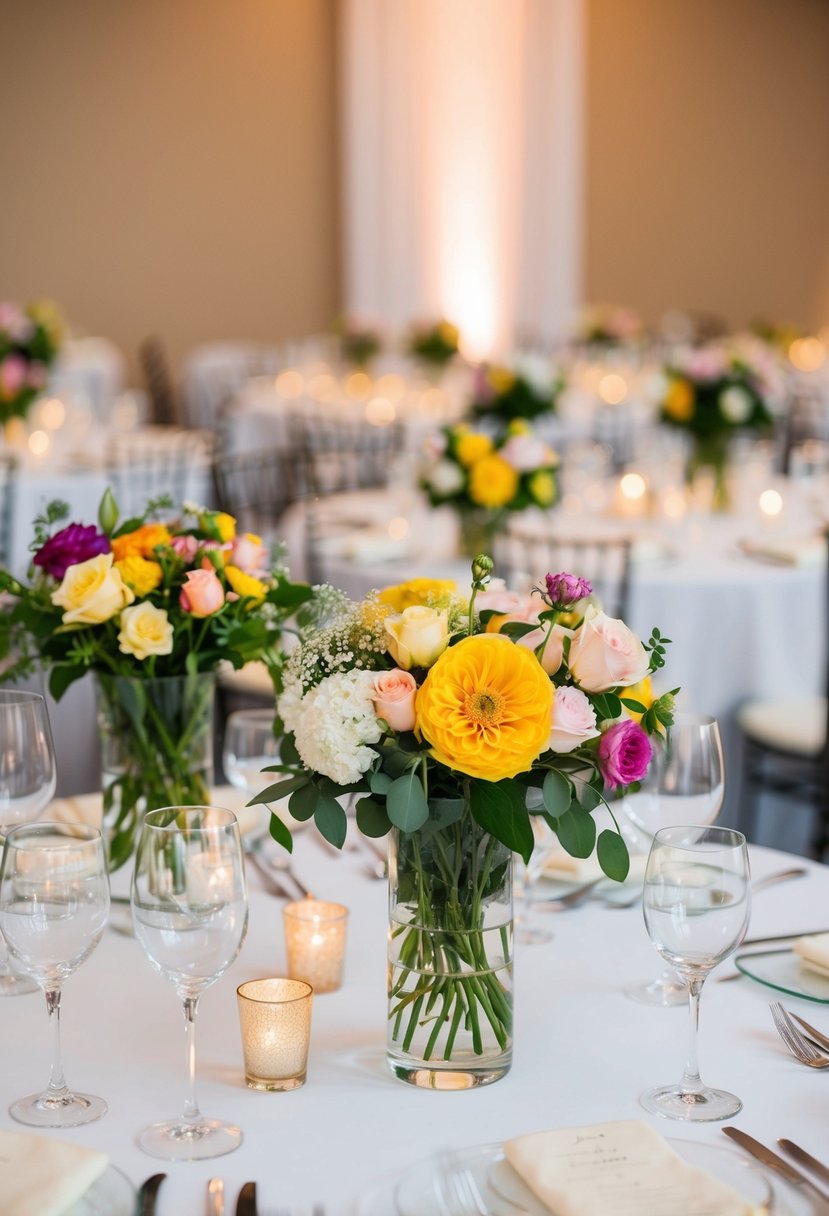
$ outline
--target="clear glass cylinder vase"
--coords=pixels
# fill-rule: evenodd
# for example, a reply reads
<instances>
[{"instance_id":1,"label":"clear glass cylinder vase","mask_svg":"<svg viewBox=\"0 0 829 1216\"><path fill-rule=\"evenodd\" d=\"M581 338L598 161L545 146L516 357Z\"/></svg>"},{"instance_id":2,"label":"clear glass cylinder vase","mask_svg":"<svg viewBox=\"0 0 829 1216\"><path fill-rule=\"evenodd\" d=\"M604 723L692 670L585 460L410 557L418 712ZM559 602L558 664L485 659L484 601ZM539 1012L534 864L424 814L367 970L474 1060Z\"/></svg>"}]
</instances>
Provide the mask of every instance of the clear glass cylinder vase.
<instances>
[{"instance_id":1,"label":"clear glass cylinder vase","mask_svg":"<svg viewBox=\"0 0 829 1216\"><path fill-rule=\"evenodd\" d=\"M408 1083L432 1089L464 1089L495 1082L510 1069L512 1049L513 921L512 852L479 826L467 809L449 826L433 826L433 821L416 833L403 833L393 828L389 840L389 933L387 1062L393 1074Z\"/></svg>"},{"instance_id":2,"label":"clear glass cylinder vase","mask_svg":"<svg viewBox=\"0 0 829 1216\"><path fill-rule=\"evenodd\" d=\"M132 857L143 812L171 805L208 805L213 771L213 719L215 673L206 673L147 679L96 674L96 704L101 745L104 810L103 827L111 872L118 869Z\"/></svg>"}]
</instances>

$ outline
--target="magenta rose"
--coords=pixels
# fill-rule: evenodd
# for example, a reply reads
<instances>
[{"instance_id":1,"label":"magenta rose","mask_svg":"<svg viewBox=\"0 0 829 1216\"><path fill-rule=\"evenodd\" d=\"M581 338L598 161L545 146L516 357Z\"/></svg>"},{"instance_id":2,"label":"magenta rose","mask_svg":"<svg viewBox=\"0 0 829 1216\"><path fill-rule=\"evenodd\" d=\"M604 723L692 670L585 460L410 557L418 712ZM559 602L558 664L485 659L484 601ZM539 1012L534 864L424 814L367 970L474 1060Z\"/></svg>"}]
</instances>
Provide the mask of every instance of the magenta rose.
<instances>
[{"instance_id":1,"label":"magenta rose","mask_svg":"<svg viewBox=\"0 0 829 1216\"><path fill-rule=\"evenodd\" d=\"M565 608L590 595L593 589L591 583L587 580L566 572L561 572L554 574L547 574L545 578L547 595L552 605L557 608Z\"/></svg>"},{"instance_id":2,"label":"magenta rose","mask_svg":"<svg viewBox=\"0 0 829 1216\"><path fill-rule=\"evenodd\" d=\"M639 725L630 719L615 724L602 734L598 747L599 766L605 785L611 789L641 781L647 773L653 751L651 743L647 735Z\"/></svg>"},{"instance_id":3,"label":"magenta rose","mask_svg":"<svg viewBox=\"0 0 829 1216\"><path fill-rule=\"evenodd\" d=\"M109 538L93 525L82 525L73 523L54 534L41 548L33 558L33 563L58 580L62 580L69 567L99 555L109 553L111 548Z\"/></svg>"}]
</instances>

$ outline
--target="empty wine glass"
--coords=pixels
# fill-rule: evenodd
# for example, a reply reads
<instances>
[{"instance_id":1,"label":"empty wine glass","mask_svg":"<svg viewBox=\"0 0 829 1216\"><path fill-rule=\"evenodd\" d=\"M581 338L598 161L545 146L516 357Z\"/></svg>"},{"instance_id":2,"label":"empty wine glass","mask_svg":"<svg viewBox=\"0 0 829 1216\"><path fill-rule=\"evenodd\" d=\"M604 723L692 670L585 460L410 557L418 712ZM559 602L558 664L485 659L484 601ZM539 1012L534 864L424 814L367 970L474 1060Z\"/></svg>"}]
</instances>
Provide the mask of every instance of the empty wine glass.
<instances>
[{"instance_id":1,"label":"empty wine glass","mask_svg":"<svg viewBox=\"0 0 829 1216\"><path fill-rule=\"evenodd\" d=\"M47 1090L15 1101L8 1111L20 1123L42 1127L70 1127L97 1120L108 1108L101 1098L69 1091L64 1080L60 1038L60 1011L62 984L68 976L87 959L104 933L109 911L109 885L103 841L99 830L83 825L44 823L15 827L6 838L0 870L0 926L16 963L35 979L44 992L53 1036L53 1058Z\"/></svg>"},{"instance_id":2,"label":"empty wine glass","mask_svg":"<svg viewBox=\"0 0 829 1216\"><path fill-rule=\"evenodd\" d=\"M137 1143L150 1155L173 1160L199 1160L222 1155L238 1148L244 1137L237 1126L201 1116L195 1095L195 1023L199 996L235 961L247 932L248 912L243 855L237 819L232 813L219 807L168 807L148 812L144 817L136 854L131 898L134 929L153 967L176 988L184 1009L188 1091L181 1117L151 1125L142 1132Z\"/></svg>"},{"instance_id":3,"label":"empty wine glass","mask_svg":"<svg viewBox=\"0 0 829 1216\"><path fill-rule=\"evenodd\" d=\"M624 798L619 809L633 826L637 837L650 845L658 831L666 827L683 825L706 826L715 822L722 806L724 794L724 759L718 722L714 717L681 711L676 716L667 741L655 741L655 754L647 780L639 791ZM669 968L657 980L633 982L624 989L626 995L642 1003L664 1006L683 1005L687 999L686 985L679 982Z\"/></svg>"},{"instance_id":4,"label":"empty wine glass","mask_svg":"<svg viewBox=\"0 0 829 1216\"><path fill-rule=\"evenodd\" d=\"M56 768L54 748L45 700L43 696L32 692L4 690L0 692L0 824L0 835L4 835L13 828L37 819L53 798L56 786ZM0 935L0 995L15 995L37 991L37 984L26 977L17 975L9 968L5 943Z\"/></svg>"},{"instance_id":5,"label":"empty wine glass","mask_svg":"<svg viewBox=\"0 0 829 1216\"><path fill-rule=\"evenodd\" d=\"M690 1009L690 1040L684 1072L679 1083L658 1087L644 1092L639 1101L648 1112L670 1118L696 1122L720 1120L734 1115L741 1109L742 1101L731 1093L706 1087L700 1079L697 1056L697 1035L700 993L708 973L735 950L746 934L751 907L749 863L745 837L735 830L711 827L680 826L663 829L656 834L647 862L643 902L645 925L655 949L685 979Z\"/></svg>"},{"instance_id":6,"label":"empty wine glass","mask_svg":"<svg viewBox=\"0 0 829 1216\"><path fill-rule=\"evenodd\" d=\"M274 709L246 709L235 711L228 716L225 728L223 748L223 769L228 780L235 788L252 795L259 792L267 782L267 777L263 777L263 769L279 762L280 740L274 735L273 728L275 713Z\"/></svg>"},{"instance_id":7,"label":"empty wine glass","mask_svg":"<svg viewBox=\"0 0 829 1216\"><path fill-rule=\"evenodd\" d=\"M515 915L516 939L523 944L540 944L551 941L554 935L548 928L537 923L533 915L533 888L543 872L546 862L557 846L557 838L542 816L533 814L530 817L535 843L529 862L525 864L521 859L516 856L516 863L523 872L521 876L523 897L519 912Z\"/></svg>"}]
</instances>

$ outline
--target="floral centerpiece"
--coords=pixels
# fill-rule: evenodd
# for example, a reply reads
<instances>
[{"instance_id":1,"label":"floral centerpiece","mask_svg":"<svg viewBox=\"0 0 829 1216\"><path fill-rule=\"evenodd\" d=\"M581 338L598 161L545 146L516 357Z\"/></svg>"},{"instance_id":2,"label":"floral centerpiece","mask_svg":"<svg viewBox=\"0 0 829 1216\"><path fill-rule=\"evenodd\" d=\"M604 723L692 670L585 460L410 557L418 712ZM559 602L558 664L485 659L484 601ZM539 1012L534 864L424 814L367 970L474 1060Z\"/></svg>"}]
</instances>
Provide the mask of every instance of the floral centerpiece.
<instances>
[{"instance_id":1,"label":"floral centerpiece","mask_svg":"<svg viewBox=\"0 0 829 1216\"><path fill-rule=\"evenodd\" d=\"M312 595L310 587L291 583L281 565L273 565L262 541L252 534L237 535L233 517L189 504L173 516L168 499L151 502L142 516L123 520L110 490L101 501L97 525L74 523L55 529L69 514L65 503L52 503L36 521L30 585L0 571L0 588L18 601L2 617L0 657L18 656L3 678L10 681L41 663L49 672L49 689L56 698L87 671L95 673L103 750L105 819L112 870L130 857L141 810L146 806L206 803L212 762L212 701L216 667L225 660L237 668L252 660L264 660L278 688L283 664L282 635L285 619Z\"/></svg>"},{"instance_id":2,"label":"floral centerpiece","mask_svg":"<svg viewBox=\"0 0 829 1216\"><path fill-rule=\"evenodd\" d=\"M11 302L0 302L0 423L4 424L14 417L25 418L29 408L40 392L46 387L49 370L62 344L65 333L65 324L56 306L47 300L30 304L23 308Z\"/></svg>"},{"instance_id":3,"label":"floral centerpiece","mask_svg":"<svg viewBox=\"0 0 829 1216\"><path fill-rule=\"evenodd\" d=\"M503 434L497 438L464 424L445 427L427 440L420 485L433 506L452 505L460 515L463 550L468 556L489 547L506 514L533 507L547 509L556 502L558 455L524 421L510 422Z\"/></svg>"},{"instance_id":4,"label":"floral centerpiece","mask_svg":"<svg viewBox=\"0 0 829 1216\"><path fill-rule=\"evenodd\" d=\"M339 342L342 357L347 364L355 365L360 368L365 368L383 350L384 340L380 329L368 319L355 314L347 314L338 318L334 324L333 331Z\"/></svg>"},{"instance_id":5,"label":"floral centerpiece","mask_svg":"<svg viewBox=\"0 0 829 1216\"><path fill-rule=\"evenodd\" d=\"M415 358L442 368L458 353L460 335L457 326L443 319L432 323L418 323L412 326L407 339L407 351Z\"/></svg>"},{"instance_id":6,"label":"floral centerpiece","mask_svg":"<svg viewBox=\"0 0 829 1216\"><path fill-rule=\"evenodd\" d=\"M558 398L565 385L563 373L544 357L529 353L518 353L502 363L483 365L476 370L473 391L473 412L479 419L492 421L501 429L515 420L534 421L539 417L554 412Z\"/></svg>"},{"instance_id":7,"label":"floral centerpiece","mask_svg":"<svg viewBox=\"0 0 829 1216\"><path fill-rule=\"evenodd\" d=\"M576 323L575 332L575 340L587 346L618 347L640 343L645 335L644 326L640 315L632 309L601 303L585 306Z\"/></svg>"},{"instance_id":8,"label":"floral centerpiece","mask_svg":"<svg viewBox=\"0 0 829 1216\"><path fill-rule=\"evenodd\" d=\"M370 838L390 837L389 1062L394 1074L417 1085L450 1088L494 1081L509 1068L512 1037L511 857L514 850L528 861L534 845L533 816L543 818L570 854L585 858L595 850L604 873L618 881L627 877L629 858L617 826L598 831L592 813L609 796L644 778L653 752L649 735L670 725L673 693L646 704L624 692L664 663L665 646L657 630L645 645L621 621L608 618L592 600L590 583L569 574L550 574L531 598L487 589L492 561L481 554L472 562L472 595L457 597L451 584L416 580L354 604L331 589L322 589L311 608L316 617L287 661L278 706L285 728L279 779L253 800L263 804L288 795L291 816L313 822L327 841L342 848L348 823L342 800L356 797L356 824ZM271 834L290 851L292 836L274 813Z\"/></svg>"},{"instance_id":9,"label":"floral centerpiece","mask_svg":"<svg viewBox=\"0 0 829 1216\"><path fill-rule=\"evenodd\" d=\"M758 339L745 337L709 343L687 351L665 369L665 390L660 404L662 420L669 425L686 431L692 439L693 448L689 471L690 477L702 466L710 466L715 473L716 506L727 506L727 472L730 442L734 435L744 430L769 431L773 422L773 415L783 398L784 384L779 362L769 347Z\"/></svg>"}]
</instances>

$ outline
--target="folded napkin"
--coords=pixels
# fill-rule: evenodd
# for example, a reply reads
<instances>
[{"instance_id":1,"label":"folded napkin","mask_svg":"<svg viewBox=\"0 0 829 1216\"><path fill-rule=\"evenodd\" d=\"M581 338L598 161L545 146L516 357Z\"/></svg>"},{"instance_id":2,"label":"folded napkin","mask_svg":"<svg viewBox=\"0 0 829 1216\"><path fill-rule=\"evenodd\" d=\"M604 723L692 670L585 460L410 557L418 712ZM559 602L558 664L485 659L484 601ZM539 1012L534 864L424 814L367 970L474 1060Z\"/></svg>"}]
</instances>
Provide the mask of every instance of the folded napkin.
<instances>
[{"instance_id":1,"label":"folded napkin","mask_svg":"<svg viewBox=\"0 0 829 1216\"><path fill-rule=\"evenodd\" d=\"M751 538L740 541L740 549L749 556L786 565L799 566L819 566L826 561L826 542L820 535L796 538Z\"/></svg>"},{"instance_id":2,"label":"folded napkin","mask_svg":"<svg viewBox=\"0 0 829 1216\"><path fill-rule=\"evenodd\" d=\"M0 1191L3 1216L61 1216L80 1199L107 1167L108 1159L105 1154L67 1142L33 1134L0 1130Z\"/></svg>"},{"instance_id":3,"label":"folded napkin","mask_svg":"<svg viewBox=\"0 0 829 1216\"><path fill-rule=\"evenodd\" d=\"M604 873L595 855L583 859L573 857L564 850L557 848L545 861L543 872L545 877L556 880L586 883L602 877ZM647 856L643 853L630 855L630 868L627 882L643 882Z\"/></svg>"},{"instance_id":4,"label":"folded napkin","mask_svg":"<svg viewBox=\"0 0 829 1216\"><path fill-rule=\"evenodd\" d=\"M751 1216L757 1209L743 1200L736 1190L699 1169L686 1164L654 1129L644 1122L636 1120L530 1134L505 1143L505 1154L511 1166L554 1216L643 1216L648 1212L664 1216Z\"/></svg>"},{"instance_id":5,"label":"folded napkin","mask_svg":"<svg viewBox=\"0 0 829 1216\"><path fill-rule=\"evenodd\" d=\"M793 945L793 950L799 957L804 967L825 977L829 977L829 933L807 936L797 939Z\"/></svg>"}]
</instances>

